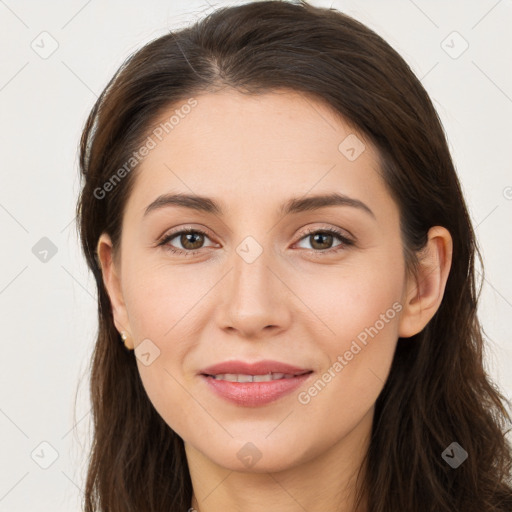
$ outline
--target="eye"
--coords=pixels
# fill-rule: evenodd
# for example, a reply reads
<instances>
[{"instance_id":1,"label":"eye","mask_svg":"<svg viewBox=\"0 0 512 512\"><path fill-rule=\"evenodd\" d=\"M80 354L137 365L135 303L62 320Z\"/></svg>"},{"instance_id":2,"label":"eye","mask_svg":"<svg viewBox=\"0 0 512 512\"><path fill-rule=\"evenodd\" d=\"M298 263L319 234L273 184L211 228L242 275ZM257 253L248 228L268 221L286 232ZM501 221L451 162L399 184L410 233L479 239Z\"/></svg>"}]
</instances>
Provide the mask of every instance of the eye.
<instances>
[{"instance_id":1,"label":"eye","mask_svg":"<svg viewBox=\"0 0 512 512\"><path fill-rule=\"evenodd\" d=\"M172 252L187 255L192 255L197 253L203 246L205 238L209 238L204 231L197 229L186 229L180 231L168 234L159 242L158 246L163 246L168 250ZM177 248L170 244L170 241L177 238L181 248Z\"/></svg>"},{"instance_id":2,"label":"eye","mask_svg":"<svg viewBox=\"0 0 512 512\"><path fill-rule=\"evenodd\" d=\"M333 228L327 229L311 229L306 232L306 235L301 238L299 242L304 240L305 241L309 240L315 252L330 252L328 253L336 252L354 244L354 242L348 238L340 231ZM337 239L341 242L333 248L332 244L334 239Z\"/></svg>"},{"instance_id":3,"label":"eye","mask_svg":"<svg viewBox=\"0 0 512 512\"><path fill-rule=\"evenodd\" d=\"M204 246L205 239L209 239L207 233L199 229L193 229L189 228L166 235L157 245L163 247L173 253L189 256L196 254L203 248L209 246ZM311 229L298 241L309 240L313 248L313 253L327 253L331 254L344 249L347 247L354 245L354 241L346 237L344 233L333 228L327 229ZM173 246L170 242L176 238L181 248ZM341 242L333 247L333 239L337 239ZM210 247L215 246L213 243Z\"/></svg>"}]
</instances>

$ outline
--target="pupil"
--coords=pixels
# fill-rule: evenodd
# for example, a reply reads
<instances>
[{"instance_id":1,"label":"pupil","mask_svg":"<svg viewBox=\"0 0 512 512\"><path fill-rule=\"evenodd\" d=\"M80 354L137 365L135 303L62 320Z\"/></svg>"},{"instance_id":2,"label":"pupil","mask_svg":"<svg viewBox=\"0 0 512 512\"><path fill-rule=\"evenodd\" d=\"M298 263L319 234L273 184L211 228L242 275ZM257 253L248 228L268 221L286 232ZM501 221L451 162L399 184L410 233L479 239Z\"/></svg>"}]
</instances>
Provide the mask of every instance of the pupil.
<instances>
[{"instance_id":1,"label":"pupil","mask_svg":"<svg viewBox=\"0 0 512 512\"><path fill-rule=\"evenodd\" d=\"M313 235L313 237L314 243L311 245L315 246L315 242L316 244L319 237L320 239L320 245L322 245L322 239L324 238L328 239L332 239L332 235L328 234L316 233L318 234ZM326 243L324 239L323 245L324 244ZM327 247L319 247L322 248L329 248Z\"/></svg>"},{"instance_id":2,"label":"pupil","mask_svg":"<svg viewBox=\"0 0 512 512\"><path fill-rule=\"evenodd\" d=\"M202 240L202 235L198 233L187 233L181 237L181 242L184 247L187 247L187 243L192 243L193 247L188 247L190 248L195 249L199 247L200 247ZM197 244L197 240L199 240L199 244ZM196 240L194 243L194 238L196 238Z\"/></svg>"}]
</instances>

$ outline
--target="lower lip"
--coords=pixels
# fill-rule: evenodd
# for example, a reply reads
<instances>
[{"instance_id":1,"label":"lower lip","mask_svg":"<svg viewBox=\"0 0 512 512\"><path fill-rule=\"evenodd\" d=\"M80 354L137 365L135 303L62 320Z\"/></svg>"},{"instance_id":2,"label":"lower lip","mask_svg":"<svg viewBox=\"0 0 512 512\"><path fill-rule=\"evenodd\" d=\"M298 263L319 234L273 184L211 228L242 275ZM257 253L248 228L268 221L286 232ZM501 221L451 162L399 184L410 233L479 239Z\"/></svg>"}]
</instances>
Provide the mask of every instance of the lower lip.
<instances>
[{"instance_id":1,"label":"lower lip","mask_svg":"<svg viewBox=\"0 0 512 512\"><path fill-rule=\"evenodd\" d=\"M218 380L206 375L201 375L213 391L223 398L240 406L251 407L256 407L270 403L290 393L306 381L313 373L310 373L286 379L280 379L264 382L243 383Z\"/></svg>"}]
</instances>

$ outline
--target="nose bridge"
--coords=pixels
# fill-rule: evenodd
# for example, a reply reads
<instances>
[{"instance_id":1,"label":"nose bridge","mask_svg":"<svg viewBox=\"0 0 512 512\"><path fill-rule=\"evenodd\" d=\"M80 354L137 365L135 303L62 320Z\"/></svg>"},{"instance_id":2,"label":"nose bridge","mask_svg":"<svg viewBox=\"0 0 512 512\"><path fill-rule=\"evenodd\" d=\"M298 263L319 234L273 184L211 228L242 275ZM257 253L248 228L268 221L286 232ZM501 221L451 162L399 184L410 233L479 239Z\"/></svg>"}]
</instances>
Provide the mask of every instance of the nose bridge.
<instances>
[{"instance_id":1,"label":"nose bridge","mask_svg":"<svg viewBox=\"0 0 512 512\"><path fill-rule=\"evenodd\" d=\"M264 249L263 246L252 237L247 237L238 246L232 260L233 269L231 279L230 301L243 308L250 304L254 304L261 302L260 307L269 303L271 299L271 295L270 290L274 288L270 280L275 279L268 267L271 263L269 260L269 248Z\"/></svg>"},{"instance_id":2,"label":"nose bridge","mask_svg":"<svg viewBox=\"0 0 512 512\"><path fill-rule=\"evenodd\" d=\"M255 336L257 332L269 326L282 328L288 320L288 314L286 308L286 303L283 293L286 289L270 269L275 266L272 261L270 248L266 248L253 237L248 236L238 245L233 253L231 263L232 270L223 292L224 296L222 301L224 312L221 316L224 327L228 326L242 332L247 336Z\"/></svg>"}]
</instances>

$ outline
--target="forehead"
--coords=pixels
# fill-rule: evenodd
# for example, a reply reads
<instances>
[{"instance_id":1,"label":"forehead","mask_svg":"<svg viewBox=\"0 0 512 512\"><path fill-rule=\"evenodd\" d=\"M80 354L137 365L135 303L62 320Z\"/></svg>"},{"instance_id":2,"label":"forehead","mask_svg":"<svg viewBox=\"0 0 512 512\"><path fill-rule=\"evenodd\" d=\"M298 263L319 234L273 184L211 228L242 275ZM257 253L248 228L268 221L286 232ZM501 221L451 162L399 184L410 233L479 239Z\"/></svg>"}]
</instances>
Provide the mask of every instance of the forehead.
<instances>
[{"instance_id":1,"label":"forehead","mask_svg":"<svg viewBox=\"0 0 512 512\"><path fill-rule=\"evenodd\" d=\"M256 95L243 94L234 91L194 95L195 106L181 109L187 100L169 107L152 125L148 135L153 139L153 147L137 169L135 185L130 202L135 206L138 215L143 215L145 207L158 196L169 191L191 194L215 196L226 206L227 214L244 207L268 204L281 205L286 198L321 192L339 192L379 207L376 203L390 201L378 172L377 153L367 140L327 106L301 93L286 91L279 91ZM163 132L158 138L153 134Z\"/></svg>"}]
</instances>

